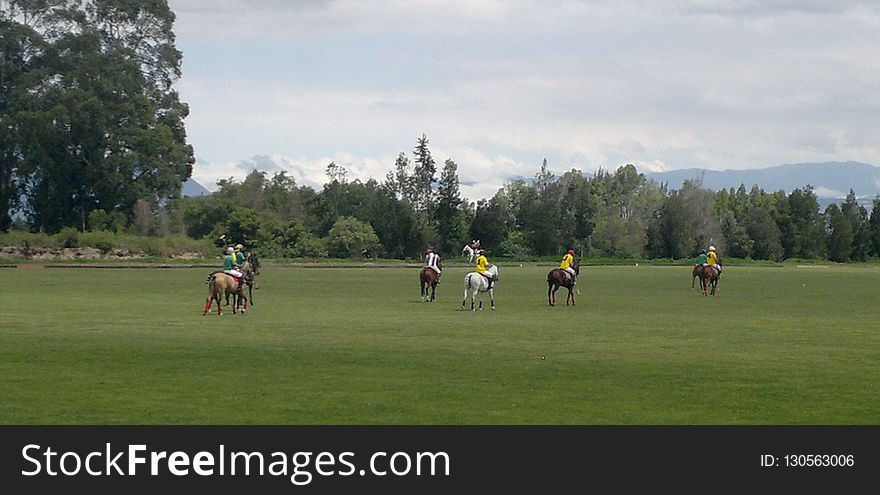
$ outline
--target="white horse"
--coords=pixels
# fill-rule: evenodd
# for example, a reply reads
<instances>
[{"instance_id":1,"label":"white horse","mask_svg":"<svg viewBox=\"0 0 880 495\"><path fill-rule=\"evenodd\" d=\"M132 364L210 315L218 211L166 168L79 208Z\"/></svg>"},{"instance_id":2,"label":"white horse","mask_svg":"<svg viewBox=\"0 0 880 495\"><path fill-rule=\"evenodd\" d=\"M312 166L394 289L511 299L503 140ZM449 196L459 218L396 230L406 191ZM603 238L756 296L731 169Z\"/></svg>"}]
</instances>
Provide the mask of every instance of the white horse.
<instances>
[{"instance_id":1,"label":"white horse","mask_svg":"<svg viewBox=\"0 0 880 495\"><path fill-rule=\"evenodd\" d=\"M494 285L499 279L499 270L496 265L491 265L485 272L491 276L493 282L491 287L486 277L476 272L471 272L466 275L464 279L464 293L462 305L460 309L464 310L468 295L468 291L471 290L471 310L475 311L475 302L477 294L480 293L479 309L482 310L483 303L482 294L488 291L491 302L491 309L495 310L494 291Z\"/></svg>"},{"instance_id":2,"label":"white horse","mask_svg":"<svg viewBox=\"0 0 880 495\"><path fill-rule=\"evenodd\" d=\"M475 259L475 250L469 245L471 244L467 244L463 247L462 251L462 255L467 257L468 263L473 263Z\"/></svg>"}]
</instances>

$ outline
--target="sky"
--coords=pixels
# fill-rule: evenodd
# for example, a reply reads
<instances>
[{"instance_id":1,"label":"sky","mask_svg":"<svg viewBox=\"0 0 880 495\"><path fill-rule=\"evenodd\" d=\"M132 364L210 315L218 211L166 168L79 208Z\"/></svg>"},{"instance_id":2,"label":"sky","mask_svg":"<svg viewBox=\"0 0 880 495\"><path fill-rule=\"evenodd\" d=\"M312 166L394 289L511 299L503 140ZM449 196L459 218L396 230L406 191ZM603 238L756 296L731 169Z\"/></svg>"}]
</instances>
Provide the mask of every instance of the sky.
<instances>
[{"instance_id":1,"label":"sky","mask_svg":"<svg viewBox=\"0 0 880 495\"><path fill-rule=\"evenodd\" d=\"M212 191L218 178L243 179L250 170L287 171L300 184L318 187L326 181L325 168L332 161L347 168L350 179L383 179L401 152L410 157L419 137L425 134L439 170L448 158L456 162L464 196L471 200L490 197L511 177L533 177L545 157L556 175L575 168L587 173L633 163L643 172L699 167L714 170L756 168L792 163L853 160L880 165L880 8L874 2L797 0L570 1L566 0L217 0L168 0L176 18L177 47L183 52L182 78L174 85L191 110L185 126L196 156L193 177Z\"/></svg>"}]
</instances>

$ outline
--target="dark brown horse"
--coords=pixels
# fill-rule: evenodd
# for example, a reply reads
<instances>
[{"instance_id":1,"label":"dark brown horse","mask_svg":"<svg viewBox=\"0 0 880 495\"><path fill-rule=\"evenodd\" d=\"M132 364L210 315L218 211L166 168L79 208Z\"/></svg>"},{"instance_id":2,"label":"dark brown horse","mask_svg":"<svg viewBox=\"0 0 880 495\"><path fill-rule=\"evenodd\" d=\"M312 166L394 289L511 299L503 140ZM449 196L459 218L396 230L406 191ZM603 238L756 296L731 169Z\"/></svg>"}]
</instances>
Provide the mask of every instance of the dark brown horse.
<instances>
[{"instance_id":1,"label":"dark brown horse","mask_svg":"<svg viewBox=\"0 0 880 495\"><path fill-rule=\"evenodd\" d=\"M427 302L431 302L435 301L435 291L439 280L439 276L432 268L425 266L420 272L421 299ZM430 295L429 297L428 290L430 287Z\"/></svg>"},{"instance_id":2,"label":"dark brown horse","mask_svg":"<svg viewBox=\"0 0 880 495\"><path fill-rule=\"evenodd\" d=\"M568 294L566 300L566 305L575 305L575 299L573 291L575 281L564 269L557 268L550 271L547 276L548 288L548 304L555 307L556 299L556 292L560 287L564 287L568 289ZM579 274L579 260L570 265L576 275Z\"/></svg>"},{"instance_id":3,"label":"dark brown horse","mask_svg":"<svg viewBox=\"0 0 880 495\"><path fill-rule=\"evenodd\" d=\"M246 258L245 262L242 266L241 270L243 274L243 279L247 286L248 290L248 298L252 306L254 304L252 292L254 288L260 288L256 283L256 276L260 274L261 265L259 260L256 255L250 253Z\"/></svg>"}]
</instances>

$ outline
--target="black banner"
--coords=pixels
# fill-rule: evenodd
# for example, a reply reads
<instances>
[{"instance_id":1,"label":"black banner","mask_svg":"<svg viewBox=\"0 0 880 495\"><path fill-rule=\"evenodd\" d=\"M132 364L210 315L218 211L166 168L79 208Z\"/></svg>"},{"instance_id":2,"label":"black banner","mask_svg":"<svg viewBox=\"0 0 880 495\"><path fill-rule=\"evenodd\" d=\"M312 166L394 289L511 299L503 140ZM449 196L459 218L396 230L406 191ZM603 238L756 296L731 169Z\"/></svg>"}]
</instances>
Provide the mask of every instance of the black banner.
<instances>
[{"instance_id":1,"label":"black banner","mask_svg":"<svg viewBox=\"0 0 880 495\"><path fill-rule=\"evenodd\" d=\"M370 493L467 493L480 489L543 493L595 489L620 491L670 489L713 493L726 490L771 488L844 491L875 485L879 464L880 427L876 426L5 426L0 428L0 481L4 487L16 487L11 493L45 493L58 490L88 490L80 493L154 493L158 490L217 490L221 493L244 490L260 493L339 493L366 490Z\"/></svg>"}]
</instances>

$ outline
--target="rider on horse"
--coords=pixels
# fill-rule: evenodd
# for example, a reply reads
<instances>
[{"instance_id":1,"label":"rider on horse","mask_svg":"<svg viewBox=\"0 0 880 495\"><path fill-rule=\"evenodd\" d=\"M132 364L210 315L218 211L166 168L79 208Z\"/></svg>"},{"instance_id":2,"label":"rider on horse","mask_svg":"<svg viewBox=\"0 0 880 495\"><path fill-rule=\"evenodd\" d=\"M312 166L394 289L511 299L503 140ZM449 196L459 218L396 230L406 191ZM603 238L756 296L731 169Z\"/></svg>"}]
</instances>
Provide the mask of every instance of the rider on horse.
<instances>
[{"instance_id":1,"label":"rider on horse","mask_svg":"<svg viewBox=\"0 0 880 495\"><path fill-rule=\"evenodd\" d=\"M488 282L488 287L491 288L493 280L492 275L487 272L488 266L488 260L486 256L484 250L481 249L476 251L477 256L475 270L476 272L486 278Z\"/></svg>"},{"instance_id":2,"label":"rider on horse","mask_svg":"<svg viewBox=\"0 0 880 495\"><path fill-rule=\"evenodd\" d=\"M696 265L702 266L706 266L707 264L707 254L706 250L702 250L698 256L697 260L696 261Z\"/></svg>"},{"instance_id":3,"label":"rider on horse","mask_svg":"<svg viewBox=\"0 0 880 495\"><path fill-rule=\"evenodd\" d=\"M241 243L235 245L234 259L235 263L240 267L244 265L246 259L246 255L243 251L244 247Z\"/></svg>"},{"instance_id":4,"label":"rider on horse","mask_svg":"<svg viewBox=\"0 0 880 495\"><path fill-rule=\"evenodd\" d=\"M718 262L719 258L715 250L715 245L710 245L708 249L708 253L706 259L706 264L716 270L717 275L720 275L721 271L721 266Z\"/></svg>"},{"instance_id":5,"label":"rider on horse","mask_svg":"<svg viewBox=\"0 0 880 495\"><path fill-rule=\"evenodd\" d=\"M572 249L568 249L562 260L560 264L560 268L566 272L569 276L572 281L572 285L576 285L576 272L572 266L574 262L574 257L575 251Z\"/></svg>"},{"instance_id":6,"label":"rider on horse","mask_svg":"<svg viewBox=\"0 0 880 495\"><path fill-rule=\"evenodd\" d=\"M227 253L224 259L224 273L232 276L238 281L243 275L239 269L240 265L237 261L237 256L234 247L231 246L227 248Z\"/></svg>"},{"instance_id":7,"label":"rider on horse","mask_svg":"<svg viewBox=\"0 0 880 495\"><path fill-rule=\"evenodd\" d=\"M438 254L435 253L432 247L428 247L425 253L425 257L426 267L431 268L437 275L437 282L439 285L442 268L442 263Z\"/></svg>"}]
</instances>

